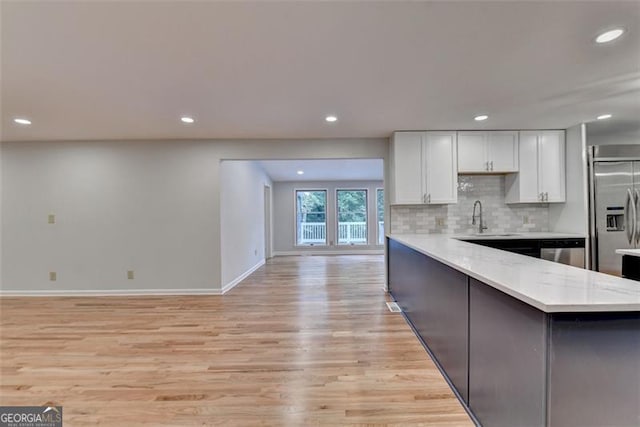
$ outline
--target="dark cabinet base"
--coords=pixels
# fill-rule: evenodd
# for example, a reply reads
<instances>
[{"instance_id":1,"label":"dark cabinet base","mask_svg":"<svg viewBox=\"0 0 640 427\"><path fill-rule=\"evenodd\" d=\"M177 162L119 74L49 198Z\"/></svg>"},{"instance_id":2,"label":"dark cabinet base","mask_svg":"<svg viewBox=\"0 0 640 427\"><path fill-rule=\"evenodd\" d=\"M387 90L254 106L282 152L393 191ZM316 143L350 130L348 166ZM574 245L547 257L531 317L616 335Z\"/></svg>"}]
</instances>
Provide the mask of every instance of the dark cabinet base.
<instances>
[{"instance_id":1,"label":"dark cabinet base","mask_svg":"<svg viewBox=\"0 0 640 427\"><path fill-rule=\"evenodd\" d=\"M389 290L404 311L404 315L465 406L470 410L474 419L486 427L502 426L553 427L600 427L605 426L632 427L640 424L640 313L546 313L393 240L388 241Z\"/></svg>"},{"instance_id":2,"label":"dark cabinet base","mask_svg":"<svg viewBox=\"0 0 640 427\"><path fill-rule=\"evenodd\" d=\"M628 255L623 255L622 260L622 277L630 279L640 281L640 257Z\"/></svg>"},{"instance_id":3,"label":"dark cabinet base","mask_svg":"<svg viewBox=\"0 0 640 427\"><path fill-rule=\"evenodd\" d=\"M469 382L469 405L482 425L507 427L518 426L545 426L545 408L547 324L547 314L474 279L470 279Z\"/></svg>"}]
</instances>

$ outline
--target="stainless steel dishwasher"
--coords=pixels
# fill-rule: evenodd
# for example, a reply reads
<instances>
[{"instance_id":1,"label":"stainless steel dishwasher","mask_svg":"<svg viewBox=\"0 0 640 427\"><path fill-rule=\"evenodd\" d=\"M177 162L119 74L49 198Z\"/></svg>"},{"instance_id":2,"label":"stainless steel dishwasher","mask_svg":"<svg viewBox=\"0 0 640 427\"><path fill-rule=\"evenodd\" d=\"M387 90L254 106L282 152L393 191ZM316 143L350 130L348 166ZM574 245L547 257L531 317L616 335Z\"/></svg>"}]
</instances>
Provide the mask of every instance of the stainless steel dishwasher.
<instances>
[{"instance_id":1,"label":"stainless steel dishwasher","mask_svg":"<svg viewBox=\"0 0 640 427\"><path fill-rule=\"evenodd\" d=\"M585 254L584 239L563 239L559 240L542 240L540 248L540 258L546 260L565 264L581 268L585 268Z\"/></svg>"}]
</instances>

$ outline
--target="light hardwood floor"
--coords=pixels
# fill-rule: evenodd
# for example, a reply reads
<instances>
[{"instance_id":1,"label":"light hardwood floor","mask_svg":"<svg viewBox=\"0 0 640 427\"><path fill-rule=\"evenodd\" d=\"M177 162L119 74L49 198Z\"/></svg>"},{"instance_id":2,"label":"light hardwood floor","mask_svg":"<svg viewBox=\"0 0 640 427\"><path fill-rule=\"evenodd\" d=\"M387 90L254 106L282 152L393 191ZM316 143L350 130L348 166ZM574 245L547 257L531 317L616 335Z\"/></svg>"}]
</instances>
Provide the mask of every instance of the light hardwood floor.
<instances>
[{"instance_id":1,"label":"light hardwood floor","mask_svg":"<svg viewBox=\"0 0 640 427\"><path fill-rule=\"evenodd\" d=\"M100 297L0 298L0 405L63 405L64 425L222 425L226 426L401 425L468 426L474 425L401 315L389 312L384 304L387 298L382 290L384 265L382 256L275 257L225 296Z\"/></svg>"}]
</instances>

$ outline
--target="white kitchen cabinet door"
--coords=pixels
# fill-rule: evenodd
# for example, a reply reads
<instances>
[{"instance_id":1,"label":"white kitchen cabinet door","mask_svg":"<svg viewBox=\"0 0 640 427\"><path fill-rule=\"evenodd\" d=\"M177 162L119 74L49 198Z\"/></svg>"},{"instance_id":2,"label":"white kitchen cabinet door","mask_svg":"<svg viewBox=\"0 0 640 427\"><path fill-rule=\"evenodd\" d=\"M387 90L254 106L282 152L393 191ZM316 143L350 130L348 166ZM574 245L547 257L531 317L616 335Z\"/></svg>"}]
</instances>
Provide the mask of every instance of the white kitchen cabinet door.
<instances>
[{"instance_id":1,"label":"white kitchen cabinet door","mask_svg":"<svg viewBox=\"0 0 640 427\"><path fill-rule=\"evenodd\" d=\"M389 202L392 204L421 204L425 203L424 196L423 181L424 183L423 170L422 148L424 136L424 132L396 132L393 134L391 147L392 153L392 166L393 170L392 177L392 197Z\"/></svg>"},{"instance_id":2,"label":"white kitchen cabinet door","mask_svg":"<svg viewBox=\"0 0 640 427\"><path fill-rule=\"evenodd\" d=\"M505 199L506 203L532 203L565 202L565 142L564 131L521 131L519 135L519 173L506 175L505 182L506 192Z\"/></svg>"},{"instance_id":3,"label":"white kitchen cabinet door","mask_svg":"<svg viewBox=\"0 0 640 427\"><path fill-rule=\"evenodd\" d=\"M458 138L457 142L458 146L458 173L477 173L486 172L488 168L486 148L487 148L487 134L484 132L458 132Z\"/></svg>"},{"instance_id":4,"label":"white kitchen cabinet door","mask_svg":"<svg viewBox=\"0 0 640 427\"><path fill-rule=\"evenodd\" d=\"M544 131L539 133L538 140L538 183L539 191L544 194L544 202L563 202L566 200L565 189L565 144L563 131Z\"/></svg>"},{"instance_id":5,"label":"white kitchen cabinet door","mask_svg":"<svg viewBox=\"0 0 640 427\"><path fill-rule=\"evenodd\" d=\"M493 172L518 172L518 133L511 131L497 131L495 132L489 132L487 139L487 160L489 163L489 170Z\"/></svg>"},{"instance_id":6,"label":"white kitchen cabinet door","mask_svg":"<svg viewBox=\"0 0 640 427\"><path fill-rule=\"evenodd\" d=\"M426 189L427 198L427 203L432 204L436 204L457 203L457 138L455 132L426 132L423 148L425 177L424 185Z\"/></svg>"},{"instance_id":7,"label":"white kitchen cabinet door","mask_svg":"<svg viewBox=\"0 0 640 427\"><path fill-rule=\"evenodd\" d=\"M519 173L520 187L519 202L537 202L541 201L538 188L538 132L521 132L519 145Z\"/></svg>"},{"instance_id":8,"label":"white kitchen cabinet door","mask_svg":"<svg viewBox=\"0 0 640 427\"><path fill-rule=\"evenodd\" d=\"M458 132L458 173L510 173L518 171L518 133L511 131L495 131L491 132L475 131L470 131L466 132Z\"/></svg>"}]
</instances>

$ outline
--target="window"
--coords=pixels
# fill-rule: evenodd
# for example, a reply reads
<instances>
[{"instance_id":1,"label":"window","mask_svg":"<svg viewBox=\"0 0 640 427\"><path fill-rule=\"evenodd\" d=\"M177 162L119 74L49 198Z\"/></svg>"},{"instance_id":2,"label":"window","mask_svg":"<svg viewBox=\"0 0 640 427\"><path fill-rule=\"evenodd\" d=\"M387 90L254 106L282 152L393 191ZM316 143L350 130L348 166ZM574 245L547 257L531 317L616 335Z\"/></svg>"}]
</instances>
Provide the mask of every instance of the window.
<instances>
[{"instance_id":1,"label":"window","mask_svg":"<svg viewBox=\"0 0 640 427\"><path fill-rule=\"evenodd\" d=\"M296 190L296 245L326 245L326 206L327 194L326 190Z\"/></svg>"},{"instance_id":2,"label":"window","mask_svg":"<svg viewBox=\"0 0 640 427\"><path fill-rule=\"evenodd\" d=\"M338 237L337 241L339 245L367 244L367 190L337 190L337 214Z\"/></svg>"},{"instance_id":3,"label":"window","mask_svg":"<svg viewBox=\"0 0 640 427\"><path fill-rule=\"evenodd\" d=\"M377 219L378 241L378 245L384 245L385 241L384 224L384 189L376 189L377 195L376 201L377 215Z\"/></svg>"}]
</instances>

